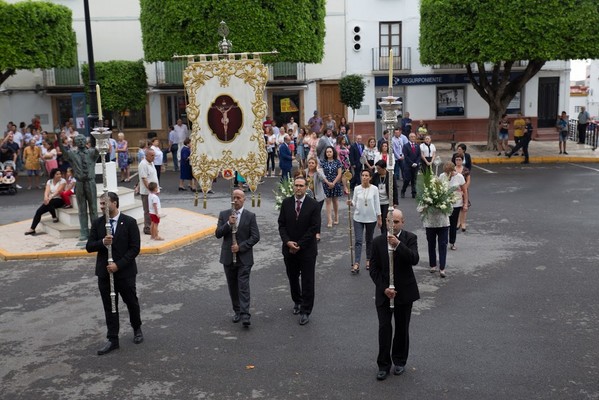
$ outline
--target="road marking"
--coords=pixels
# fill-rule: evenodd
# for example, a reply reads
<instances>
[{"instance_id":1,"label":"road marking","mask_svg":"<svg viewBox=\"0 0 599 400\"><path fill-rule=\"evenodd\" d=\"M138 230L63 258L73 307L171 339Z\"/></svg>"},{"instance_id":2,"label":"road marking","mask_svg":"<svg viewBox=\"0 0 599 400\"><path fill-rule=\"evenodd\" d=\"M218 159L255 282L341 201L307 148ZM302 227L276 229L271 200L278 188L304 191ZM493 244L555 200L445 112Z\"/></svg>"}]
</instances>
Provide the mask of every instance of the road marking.
<instances>
[{"instance_id":1,"label":"road marking","mask_svg":"<svg viewBox=\"0 0 599 400\"><path fill-rule=\"evenodd\" d=\"M492 171L481 167L477 165L473 165L473 167L475 167L486 172L490 174L496 174L497 172Z\"/></svg>"},{"instance_id":2,"label":"road marking","mask_svg":"<svg viewBox=\"0 0 599 400\"><path fill-rule=\"evenodd\" d=\"M570 165L577 166L577 167L589 169L594 171L599 172L599 169L595 168L587 167L589 166L582 165L571 163L570 164Z\"/></svg>"}]
</instances>

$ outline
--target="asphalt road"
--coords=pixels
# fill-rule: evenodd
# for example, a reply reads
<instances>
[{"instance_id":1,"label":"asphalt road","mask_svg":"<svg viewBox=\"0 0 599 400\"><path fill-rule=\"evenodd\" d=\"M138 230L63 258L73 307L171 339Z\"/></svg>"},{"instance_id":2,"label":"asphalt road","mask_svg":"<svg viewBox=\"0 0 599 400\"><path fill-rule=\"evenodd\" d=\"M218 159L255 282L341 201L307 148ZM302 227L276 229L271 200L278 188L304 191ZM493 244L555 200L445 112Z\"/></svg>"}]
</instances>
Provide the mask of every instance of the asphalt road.
<instances>
[{"instance_id":1,"label":"asphalt road","mask_svg":"<svg viewBox=\"0 0 599 400\"><path fill-rule=\"evenodd\" d=\"M490 165L474 169L468 231L458 235L458 250L449 252L446 280L429 274L425 236L412 198L400 201L406 217L405 229L418 233L421 263L415 268L422 299L415 304L411 327L411 347L406 374L376 382L377 325L373 284L364 269L358 277L350 275L346 206L341 207L342 224L330 230L324 227L317 264L316 301L310 323L301 327L293 314L272 201L273 178L261 186L262 206L256 209L261 236L252 273L252 325L249 330L230 322L231 312L222 265L218 264L219 241L211 237L164 255L139 257L138 293L141 303L145 343L134 345L125 310L121 315L121 348L100 358L95 352L104 341L105 325L91 259L0 262L0 399L379 399L395 397L429 399L599 399L598 301L599 257L597 250L599 169L596 165L553 164L524 166ZM22 191L16 196L0 196L0 222L5 223L31 218L42 197L41 191ZM176 191L176 177L171 171L163 181L162 206L195 209L191 193ZM224 183L218 183L205 211L213 215L229 205ZM3 240L25 240L20 231Z\"/></svg>"}]
</instances>

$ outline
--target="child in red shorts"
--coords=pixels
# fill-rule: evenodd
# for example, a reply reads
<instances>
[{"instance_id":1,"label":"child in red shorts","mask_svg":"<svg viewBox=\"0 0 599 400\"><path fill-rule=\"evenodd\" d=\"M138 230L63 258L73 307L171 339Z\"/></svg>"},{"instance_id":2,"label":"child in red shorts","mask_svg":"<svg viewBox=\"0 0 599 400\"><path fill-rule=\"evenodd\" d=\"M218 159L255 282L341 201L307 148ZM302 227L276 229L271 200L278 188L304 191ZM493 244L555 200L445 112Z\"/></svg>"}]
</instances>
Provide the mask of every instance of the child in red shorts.
<instances>
[{"instance_id":1,"label":"child in red shorts","mask_svg":"<svg viewBox=\"0 0 599 400\"><path fill-rule=\"evenodd\" d=\"M160 222L160 217L161 207L160 198L158 197L159 191L158 184L154 182L150 182L148 186L149 193L148 197L148 201L149 211L151 222L150 231L151 235L151 239L156 240L164 240L158 233L158 226Z\"/></svg>"}]
</instances>

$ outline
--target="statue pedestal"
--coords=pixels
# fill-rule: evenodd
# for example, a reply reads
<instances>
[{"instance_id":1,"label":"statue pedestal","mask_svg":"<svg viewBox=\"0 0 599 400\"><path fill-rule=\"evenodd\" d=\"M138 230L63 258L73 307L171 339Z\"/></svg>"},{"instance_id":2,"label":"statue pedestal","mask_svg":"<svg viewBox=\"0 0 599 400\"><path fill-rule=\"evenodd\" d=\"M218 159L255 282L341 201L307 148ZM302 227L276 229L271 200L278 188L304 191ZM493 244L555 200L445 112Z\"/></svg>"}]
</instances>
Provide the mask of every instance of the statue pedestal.
<instances>
[{"instance_id":1,"label":"statue pedestal","mask_svg":"<svg viewBox=\"0 0 599 400\"><path fill-rule=\"evenodd\" d=\"M54 237L61 238L75 238L79 237L80 230L78 212L78 206L75 195L71 195L71 203L74 208L66 209L61 208L56 210L60 223L53 223L51 218L46 217L42 218L41 225L43 231ZM120 211L136 219L139 223L143 224L143 208L140 200L135 198L133 189L125 187L118 187L117 172L117 166L115 162L108 162L106 165L107 190L119 194ZM103 193L103 183L97 183L97 211L99 216L101 212L99 200ZM102 163L96 163L95 168L96 175L102 176Z\"/></svg>"},{"instance_id":2,"label":"statue pedestal","mask_svg":"<svg viewBox=\"0 0 599 400\"><path fill-rule=\"evenodd\" d=\"M117 167L116 162L106 162L106 175L107 185L108 191L110 191L118 194ZM96 163L95 168L95 174L102 176L103 172L102 171L102 163ZM98 190L98 195L103 194L103 189Z\"/></svg>"}]
</instances>

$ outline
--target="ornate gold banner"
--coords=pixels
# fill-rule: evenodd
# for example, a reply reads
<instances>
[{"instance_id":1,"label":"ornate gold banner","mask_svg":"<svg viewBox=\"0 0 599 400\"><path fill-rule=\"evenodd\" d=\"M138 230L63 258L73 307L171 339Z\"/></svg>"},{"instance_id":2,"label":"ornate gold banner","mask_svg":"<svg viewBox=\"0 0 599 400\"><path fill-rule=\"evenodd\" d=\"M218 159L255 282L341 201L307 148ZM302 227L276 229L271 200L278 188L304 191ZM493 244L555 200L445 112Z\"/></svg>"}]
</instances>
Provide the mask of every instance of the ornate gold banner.
<instances>
[{"instance_id":1,"label":"ornate gold banner","mask_svg":"<svg viewBox=\"0 0 599 400\"><path fill-rule=\"evenodd\" d=\"M266 114L267 105L264 99L264 92L268 77L268 70L259 59L237 59L230 57L210 60L204 59L198 62L190 62L184 72L183 80L188 96L187 115L192 124L190 161L194 175L205 194L211 188L213 180L222 170L231 169L237 171L246 181L251 190L255 191L264 173L267 157L262 126L262 121Z\"/></svg>"}]
</instances>

